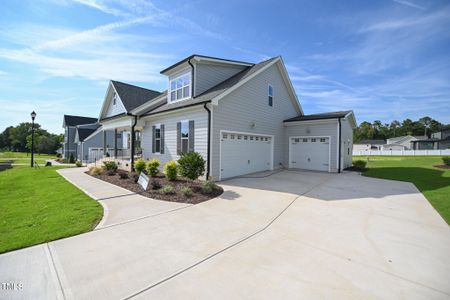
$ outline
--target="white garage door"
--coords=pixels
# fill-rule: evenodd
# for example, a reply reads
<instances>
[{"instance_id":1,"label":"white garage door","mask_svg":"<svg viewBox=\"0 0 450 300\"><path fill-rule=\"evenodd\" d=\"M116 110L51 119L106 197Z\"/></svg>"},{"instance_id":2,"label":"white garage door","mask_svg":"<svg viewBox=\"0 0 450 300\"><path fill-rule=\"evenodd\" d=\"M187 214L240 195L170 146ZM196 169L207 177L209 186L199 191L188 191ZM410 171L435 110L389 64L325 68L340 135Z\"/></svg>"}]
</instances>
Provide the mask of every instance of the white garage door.
<instances>
[{"instance_id":1,"label":"white garage door","mask_svg":"<svg viewBox=\"0 0 450 300\"><path fill-rule=\"evenodd\" d=\"M330 145L328 137L291 137L289 143L290 141L290 158L289 167L310 170L329 171L329 155Z\"/></svg>"},{"instance_id":2,"label":"white garage door","mask_svg":"<svg viewBox=\"0 0 450 300\"><path fill-rule=\"evenodd\" d=\"M242 134L241 133L223 132L221 135L221 179L223 179L237 176L272 169L272 138L267 136Z\"/></svg>"}]
</instances>

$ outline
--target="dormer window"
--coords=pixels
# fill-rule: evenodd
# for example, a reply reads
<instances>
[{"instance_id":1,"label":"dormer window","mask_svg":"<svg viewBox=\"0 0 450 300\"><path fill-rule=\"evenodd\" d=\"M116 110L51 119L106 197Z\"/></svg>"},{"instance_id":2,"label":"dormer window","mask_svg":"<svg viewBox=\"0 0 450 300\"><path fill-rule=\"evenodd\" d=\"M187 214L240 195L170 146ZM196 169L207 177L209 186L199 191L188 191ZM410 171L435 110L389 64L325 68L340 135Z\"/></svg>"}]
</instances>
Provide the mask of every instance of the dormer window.
<instances>
[{"instance_id":1,"label":"dormer window","mask_svg":"<svg viewBox=\"0 0 450 300\"><path fill-rule=\"evenodd\" d=\"M191 82L191 75L190 73L186 73L170 80L170 100L171 102L185 99L190 98Z\"/></svg>"}]
</instances>

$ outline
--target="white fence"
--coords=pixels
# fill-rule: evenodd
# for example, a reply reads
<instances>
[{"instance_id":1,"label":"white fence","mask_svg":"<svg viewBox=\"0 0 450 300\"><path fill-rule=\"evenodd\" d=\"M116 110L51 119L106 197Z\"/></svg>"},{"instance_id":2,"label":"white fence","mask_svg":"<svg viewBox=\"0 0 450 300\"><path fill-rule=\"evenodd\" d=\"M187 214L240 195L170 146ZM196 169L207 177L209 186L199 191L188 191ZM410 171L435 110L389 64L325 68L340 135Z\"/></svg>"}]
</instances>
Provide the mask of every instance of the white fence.
<instances>
[{"instance_id":1,"label":"white fence","mask_svg":"<svg viewBox=\"0 0 450 300\"><path fill-rule=\"evenodd\" d=\"M355 150L353 152L353 156L409 156L441 156L450 155L450 149L443 149L441 150L364 150L359 150L361 151Z\"/></svg>"}]
</instances>

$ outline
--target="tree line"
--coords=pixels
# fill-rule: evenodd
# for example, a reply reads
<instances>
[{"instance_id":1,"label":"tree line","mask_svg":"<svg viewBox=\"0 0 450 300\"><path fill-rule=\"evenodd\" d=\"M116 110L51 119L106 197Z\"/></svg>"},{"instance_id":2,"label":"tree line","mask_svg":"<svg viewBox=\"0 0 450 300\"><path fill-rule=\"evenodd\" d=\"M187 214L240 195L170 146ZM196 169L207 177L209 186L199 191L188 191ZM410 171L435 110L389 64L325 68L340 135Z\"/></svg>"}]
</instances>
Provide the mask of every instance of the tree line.
<instances>
[{"instance_id":1,"label":"tree line","mask_svg":"<svg viewBox=\"0 0 450 300\"><path fill-rule=\"evenodd\" d=\"M24 122L16 126L7 127L0 135L0 151L6 151L29 152L31 151L32 127L32 123L28 122ZM50 133L46 130L42 128L40 124L36 123L34 125L35 134L34 137L34 149L36 153L43 154L54 154L59 149L64 138L63 134L58 135Z\"/></svg>"},{"instance_id":2,"label":"tree line","mask_svg":"<svg viewBox=\"0 0 450 300\"><path fill-rule=\"evenodd\" d=\"M354 131L354 142L370 139L381 139L385 140L390 138L408 135L417 136L425 136L430 137L432 133L438 132L445 129L450 129L450 124L444 124L427 116L415 121L410 119L406 119L401 122L397 120L391 121L393 122L383 124L381 121L377 120L371 123L366 121L362 122Z\"/></svg>"}]
</instances>

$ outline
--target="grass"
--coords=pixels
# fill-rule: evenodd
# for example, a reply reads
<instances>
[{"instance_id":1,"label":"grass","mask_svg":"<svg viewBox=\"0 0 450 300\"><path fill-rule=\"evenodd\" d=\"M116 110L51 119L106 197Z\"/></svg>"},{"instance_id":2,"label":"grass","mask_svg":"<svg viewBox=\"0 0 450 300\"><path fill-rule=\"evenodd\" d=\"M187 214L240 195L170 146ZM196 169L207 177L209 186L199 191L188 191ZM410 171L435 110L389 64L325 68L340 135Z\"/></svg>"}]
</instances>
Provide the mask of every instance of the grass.
<instances>
[{"instance_id":1,"label":"grass","mask_svg":"<svg viewBox=\"0 0 450 300\"><path fill-rule=\"evenodd\" d=\"M446 222L450 225L450 169L442 169L434 167L436 165L443 165L441 157L437 156L372 156L370 157L354 157L354 160L362 159L364 160L368 159L367 170L362 174L366 176L379 178L412 182L424 195L432 205L436 209Z\"/></svg>"},{"instance_id":2,"label":"grass","mask_svg":"<svg viewBox=\"0 0 450 300\"><path fill-rule=\"evenodd\" d=\"M32 168L21 166L0 172L0 253L75 235L92 230L103 216L103 209L97 201L93 200L67 181L55 171L62 167L50 167Z\"/></svg>"},{"instance_id":3,"label":"grass","mask_svg":"<svg viewBox=\"0 0 450 300\"><path fill-rule=\"evenodd\" d=\"M14 152L9 151L5 152L0 152L0 159L20 158L23 158L30 159L31 155L30 153L22 152ZM46 159L52 159L57 157L55 155L45 154L39 154L35 153L34 156L35 159L40 158L45 160Z\"/></svg>"}]
</instances>

